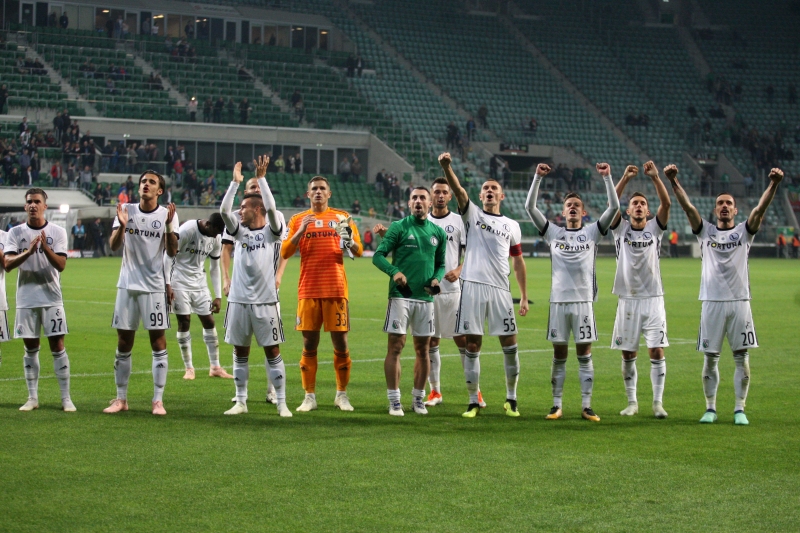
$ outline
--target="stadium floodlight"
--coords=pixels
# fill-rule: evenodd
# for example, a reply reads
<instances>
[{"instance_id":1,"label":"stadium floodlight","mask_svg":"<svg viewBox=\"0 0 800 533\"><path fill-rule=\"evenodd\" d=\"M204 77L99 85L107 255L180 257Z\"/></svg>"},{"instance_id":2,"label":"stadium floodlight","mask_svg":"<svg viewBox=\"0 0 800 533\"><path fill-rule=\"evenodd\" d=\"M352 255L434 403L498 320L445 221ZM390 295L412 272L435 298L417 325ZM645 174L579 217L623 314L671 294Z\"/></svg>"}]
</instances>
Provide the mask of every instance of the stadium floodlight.
<instances>
[{"instance_id":1,"label":"stadium floodlight","mask_svg":"<svg viewBox=\"0 0 800 533\"><path fill-rule=\"evenodd\" d=\"M59 208L60 213L66 214L69 212L70 208L68 204L61 204Z\"/></svg>"}]
</instances>

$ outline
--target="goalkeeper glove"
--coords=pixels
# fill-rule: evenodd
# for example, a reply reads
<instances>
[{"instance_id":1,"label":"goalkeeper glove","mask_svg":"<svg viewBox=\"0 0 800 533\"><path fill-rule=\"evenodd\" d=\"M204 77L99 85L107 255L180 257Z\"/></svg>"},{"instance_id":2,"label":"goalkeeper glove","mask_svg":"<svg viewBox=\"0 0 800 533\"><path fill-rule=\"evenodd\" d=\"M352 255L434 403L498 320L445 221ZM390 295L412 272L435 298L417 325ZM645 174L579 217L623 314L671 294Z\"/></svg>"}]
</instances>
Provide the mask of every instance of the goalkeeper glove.
<instances>
[{"instance_id":1,"label":"goalkeeper glove","mask_svg":"<svg viewBox=\"0 0 800 533\"><path fill-rule=\"evenodd\" d=\"M345 217L341 215L337 215L339 222L335 225L335 230L340 237L343 247L348 249L353 245L352 228L350 227L351 217Z\"/></svg>"}]
</instances>

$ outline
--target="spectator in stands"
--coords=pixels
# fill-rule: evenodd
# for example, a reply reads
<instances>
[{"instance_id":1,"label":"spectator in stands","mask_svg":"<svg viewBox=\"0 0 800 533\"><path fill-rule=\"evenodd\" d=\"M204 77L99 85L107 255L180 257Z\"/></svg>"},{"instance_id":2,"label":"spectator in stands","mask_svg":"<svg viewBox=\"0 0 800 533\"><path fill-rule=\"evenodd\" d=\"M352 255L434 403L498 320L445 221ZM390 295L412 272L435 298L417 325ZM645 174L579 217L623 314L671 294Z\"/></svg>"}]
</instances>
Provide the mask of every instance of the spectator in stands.
<instances>
[{"instance_id":1,"label":"spectator in stands","mask_svg":"<svg viewBox=\"0 0 800 533\"><path fill-rule=\"evenodd\" d=\"M453 149L456 147L456 143L459 132L458 128L452 120L446 127L446 145L447 149Z\"/></svg>"},{"instance_id":2,"label":"spectator in stands","mask_svg":"<svg viewBox=\"0 0 800 533\"><path fill-rule=\"evenodd\" d=\"M121 37L123 40L128 38L130 33L128 23L124 21L122 22Z\"/></svg>"},{"instance_id":3,"label":"spectator in stands","mask_svg":"<svg viewBox=\"0 0 800 533\"><path fill-rule=\"evenodd\" d=\"M8 100L9 94L8 89L6 84L2 84L0 87L0 114L7 114L8 112L6 105Z\"/></svg>"},{"instance_id":4,"label":"spectator in stands","mask_svg":"<svg viewBox=\"0 0 800 533\"><path fill-rule=\"evenodd\" d=\"M51 167L50 171L50 175L52 180L52 187L56 188L60 187L60 182L62 178L63 174L63 169L62 165L60 161L56 161Z\"/></svg>"},{"instance_id":5,"label":"spectator in stands","mask_svg":"<svg viewBox=\"0 0 800 533\"><path fill-rule=\"evenodd\" d=\"M100 218L96 218L94 222L90 226L90 231L94 244L93 249L95 257L105 257L105 243L103 226Z\"/></svg>"},{"instance_id":6,"label":"spectator in stands","mask_svg":"<svg viewBox=\"0 0 800 533\"><path fill-rule=\"evenodd\" d=\"M47 27L56 27L57 25L57 19L58 21L57 15L55 11L53 11L49 14L48 19Z\"/></svg>"},{"instance_id":7,"label":"spectator in stands","mask_svg":"<svg viewBox=\"0 0 800 533\"><path fill-rule=\"evenodd\" d=\"M227 122L233 124L235 123L235 119L236 105L234 101L233 97L230 97L226 106L227 110Z\"/></svg>"},{"instance_id":8,"label":"spectator in stands","mask_svg":"<svg viewBox=\"0 0 800 533\"><path fill-rule=\"evenodd\" d=\"M215 198L213 190L208 186L201 195L200 204L204 206L213 206L215 203Z\"/></svg>"},{"instance_id":9,"label":"spectator in stands","mask_svg":"<svg viewBox=\"0 0 800 533\"><path fill-rule=\"evenodd\" d=\"M299 151L295 154L294 159L294 165L295 173L302 173L303 171L302 160L301 154Z\"/></svg>"},{"instance_id":10,"label":"spectator in stands","mask_svg":"<svg viewBox=\"0 0 800 533\"><path fill-rule=\"evenodd\" d=\"M8 174L6 180L10 186L18 186L22 184L22 179L18 167L14 166Z\"/></svg>"},{"instance_id":11,"label":"spectator in stands","mask_svg":"<svg viewBox=\"0 0 800 533\"><path fill-rule=\"evenodd\" d=\"M102 205L108 205L111 203L111 199L113 195L112 187L110 183L107 183L105 187L101 191Z\"/></svg>"},{"instance_id":12,"label":"spectator in stands","mask_svg":"<svg viewBox=\"0 0 800 533\"><path fill-rule=\"evenodd\" d=\"M196 117L198 105L196 96L192 96L187 105L187 109L189 116L190 122L196 122Z\"/></svg>"},{"instance_id":13,"label":"spectator in stands","mask_svg":"<svg viewBox=\"0 0 800 533\"><path fill-rule=\"evenodd\" d=\"M304 118L304 101L302 97L301 97L293 107L294 109L295 114L300 122L302 122Z\"/></svg>"},{"instance_id":14,"label":"spectator in stands","mask_svg":"<svg viewBox=\"0 0 800 533\"><path fill-rule=\"evenodd\" d=\"M222 113L225 106L225 101L221 95L214 104L213 113L213 123L222 123Z\"/></svg>"},{"instance_id":15,"label":"spectator in stands","mask_svg":"<svg viewBox=\"0 0 800 533\"><path fill-rule=\"evenodd\" d=\"M110 78L106 78L106 89L109 94L116 94L116 89L114 81L109 77Z\"/></svg>"},{"instance_id":16,"label":"spectator in stands","mask_svg":"<svg viewBox=\"0 0 800 533\"><path fill-rule=\"evenodd\" d=\"M130 203L131 199L128 193L128 189L124 185L118 190L117 200L117 204L121 204Z\"/></svg>"},{"instance_id":17,"label":"spectator in stands","mask_svg":"<svg viewBox=\"0 0 800 533\"><path fill-rule=\"evenodd\" d=\"M143 143L138 145L136 149L136 154L137 164L136 168L133 172L139 172L143 171L147 161L149 162L148 153Z\"/></svg>"},{"instance_id":18,"label":"spectator in stands","mask_svg":"<svg viewBox=\"0 0 800 533\"><path fill-rule=\"evenodd\" d=\"M298 208L302 208L306 206L305 201L300 195L296 195L292 202L292 207Z\"/></svg>"},{"instance_id":19,"label":"spectator in stands","mask_svg":"<svg viewBox=\"0 0 800 533\"><path fill-rule=\"evenodd\" d=\"M28 120L26 116L23 116L22 122L18 125L18 129L20 133L25 133L23 132L29 131L29 127Z\"/></svg>"},{"instance_id":20,"label":"spectator in stands","mask_svg":"<svg viewBox=\"0 0 800 533\"><path fill-rule=\"evenodd\" d=\"M150 17L148 17L143 20L141 24L140 33L143 35L150 35L151 33L151 21Z\"/></svg>"},{"instance_id":21,"label":"spectator in stands","mask_svg":"<svg viewBox=\"0 0 800 533\"><path fill-rule=\"evenodd\" d=\"M31 187L36 179L33 174L32 166L25 167L20 167L23 169L22 176L22 185L27 187Z\"/></svg>"},{"instance_id":22,"label":"spectator in stands","mask_svg":"<svg viewBox=\"0 0 800 533\"><path fill-rule=\"evenodd\" d=\"M60 17L59 20L59 24L62 29L67 29L69 25L69 19L66 11L64 11Z\"/></svg>"},{"instance_id":23,"label":"spectator in stands","mask_svg":"<svg viewBox=\"0 0 800 533\"><path fill-rule=\"evenodd\" d=\"M22 154L18 158L18 163L22 169L26 169L31 163L31 157L27 149L23 149Z\"/></svg>"},{"instance_id":24,"label":"spectator in stands","mask_svg":"<svg viewBox=\"0 0 800 533\"><path fill-rule=\"evenodd\" d=\"M203 184L203 188L207 189L208 188L209 188L214 192L216 193L217 184L216 183L215 174L210 174L206 179Z\"/></svg>"},{"instance_id":25,"label":"spectator in stands","mask_svg":"<svg viewBox=\"0 0 800 533\"><path fill-rule=\"evenodd\" d=\"M249 116L252 110L249 101L247 97L242 99L239 105L240 121L241 124L244 125L248 124Z\"/></svg>"},{"instance_id":26,"label":"spectator in stands","mask_svg":"<svg viewBox=\"0 0 800 533\"><path fill-rule=\"evenodd\" d=\"M535 136L538 130L538 122L534 117L530 117L529 121L528 122L528 129L532 137L535 138Z\"/></svg>"},{"instance_id":27,"label":"spectator in stands","mask_svg":"<svg viewBox=\"0 0 800 533\"><path fill-rule=\"evenodd\" d=\"M670 258L678 258L678 241L679 237L677 231L673 229L669 234L670 252Z\"/></svg>"},{"instance_id":28,"label":"spectator in stands","mask_svg":"<svg viewBox=\"0 0 800 533\"><path fill-rule=\"evenodd\" d=\"M274 164L275 168L275 172L280 173L284 173L285 171L286 162L285 161L282 154L276 158Z\"/></svg>"},{"instance_id":29,"label":"spectator in stands","mask_svg":"<svg viewBox=\"0 0 800 533\"><path fill-rule=\"evenodd\" d=\"M99 206L103 206L103 201L102 197L103 189L100 183L97 183L93 195L94 202Z\"/></svg>"},{"instance_id":30,"label":"spectator in stands","mask_svg":"<svg viewBox=\"0 0 800 533\"><path fill-rule=\"evenodd\" d=\"M188 21L184 28L184 33L186 38L189 39L193 39L194 37L194 28L193 21L191 20L189 21Z\"/></svg>"},{"instance_id":31,"label":"spectator in stands","mask_svg":"<svg viewBox=\"0 0 800 533\"><path fill-rule=\"evenodd\" d=\"M211 97L207 97L204 103L203 108L203 119L204 123L210 123L212 120L212 113L214 106Z\"/></svg>"},{"instance_id":32,"label":"spectator in stands","mask_svg":"<svg viewBox=\"0 0 800 533\"><path fill-rule=\"evenodd\" d=\"M367 228L362 234L363 235L362 239L364 250L368 250L372 251L373 249L374 236L371 229ZM370 209L374 211L373 207ZM369 216L374 216L373 214Z\"/></svg>"},{"instance_id":33,"label":"spectator in stands","mask_svg":"<svg viewBox=\"0 0 800 533\"><path fill-rule=\"evenodd\" d=\"M356 63L355 57L351 53L346 60L347 77L353 78L355 73Z\"/></svg>"},{"instance_id":34,"label":"spectator in stands","mask_svg":"<svg viewBox=\"0 0 800 533\"><path fill-rule=\"evenodd\" d=\"M360 182L360 176L362 172L362 166L358 158L355 153L352 155L351 170L351 181L356 183Z\"/></svg>"},{"instance_id":35,"label":"spectator in stands","mask_svg":"<svg viewBox=\"0 0 800 533\"><path fill-rule=\"evenodd\" d=\"M474 140L474 134L476 129L476 125L474 120L472 116L470 116L467 121L465 126L466 134L469 140L472 141Z\"/></svg>"},{"instance_id":36,"label":"spectator in stands","mask_svg":"<svg viewBox=\"0 0 800 533\"><path fill-rule=\"evenodd\" d=\"M300 101L302 100L302 96L298 89L295 89L290 98L290 102L293 107Z\"/></svg>"},{"instance_id":37,"label":"spectator in stands","mask_svg":"<svg viewBox=\"0 0 800 533\"><path fill-rule=\"evenodd\" d=\"M368 211L368 216L373 217L373 219L376 215L376 211L374 207L372 206L371 206Z\"/></svg>"},{"instance_id":38,"label":"spectator in stands","mask_svg":"<svg viewBox=\"0 0 800 533\"><path fill-rule=\"evenodd\" d=\"M361 211L361 207L360 203L358 199L355 199L351 205L351 206L350 210L351 214L359 215Z\"/></svg>"},{"instance_id":39,"label":"spectator in stands","mask_svg":"<svg viewBox=\"0 0 800 533\"><path fill-rule=\"evenodd\" d=\"M71 120L68 109L65 108L62 112L62 126L61 139L63 143L65 137L71 122Z\"/></svg>"},{"instance_id":40,"label":"spectator in stands","mask_svg":"<svg viewBox=\"0 0 800 533\"><path fill-rule=\"evenodd\" d=\"M84 248L86 234L86 230L83 224L81 219L77 219L71 230L71 232L73 239L73 244L72 249L81 250Z\"/></svg>"},{"instance_id":41,"label":"spectator in stands","mask_svg":"<svg viewBox=\"0 0 800 533\"><path fill-rule=\"evenodd\" d=\"M776 241L776 258L788 258L788 255L786 253L786 247L787 243L785 235L781 232L779 232Z\"/></svg>"},{"instance_id":42,"label":"spectator in stands","mask_svg":"<svg viewBox=\"0 0 800 533\"><path fill-rule=\"evenodd\" d=\"M73 162L69 162L67 169L66 174L69 189L76 189L77 185L76 184L77 174L75 165Z\"/></svg>"},{"instance_id":43,"label":"spectator in stands","mask_svg":"<svg viewBox=\"0 0 800 533\"><path fill-rule=\"evenodd\" d=\"M90 166L86 165L83 170L79 174L79 179L81 188L85 190L89 191L93 178L92 170Z\"/></svg>"},{"instance_id":44,"label":"spectator in stands","mask_svg":"<svg viewBox=\"0 0 800 533\"><path fill-rule=\"evenodd\" d=\"M184 170L182 161L178 158L173 165L172 171L173 171L175 177L174 182L176 186L180 187L182 183Z\"/></svg>"},{"instance_id":45,"label":"spectator in stands","mask_svg":"<svg viewBox=\"0 0 800 533\"><path fill-rule=\"evenodd\" d=\"M479 109L477 114L479 122L482 128L488 128L488 121L487 123L488 115L488 109L486 105L482 104Z\"/></svg>"},{"instance_id":46,"label":"spectator in stands","mask_svg":"<svg viewBox=\"0 0 800 533\"><path fill-rule=\"evenodd\" d=\"M349 181L351 170L351 165L349 159L345 155L340 162L338 168L339 175L342 182L345 183Z\"/></svg>"}]
</instances>

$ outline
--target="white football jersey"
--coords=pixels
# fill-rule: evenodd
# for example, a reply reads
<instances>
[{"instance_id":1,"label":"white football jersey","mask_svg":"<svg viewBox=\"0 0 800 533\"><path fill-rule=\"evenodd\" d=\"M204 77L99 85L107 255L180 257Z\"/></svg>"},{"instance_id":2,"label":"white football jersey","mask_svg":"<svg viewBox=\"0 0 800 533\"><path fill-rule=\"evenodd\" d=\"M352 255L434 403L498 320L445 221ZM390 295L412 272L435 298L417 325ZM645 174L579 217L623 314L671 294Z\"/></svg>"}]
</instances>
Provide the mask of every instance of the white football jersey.
<instances>
[{"instance_id":1,"label":"white football jersey","mask_svg":"<svg viewBox=\"0 0 800 533\"><path fill-rule=\"evenodd\" d=\"M596 260L596 244L602 239L603 235L600 230L598 223L592 223L573 230L558 226L548 222L541 233L550 248L551 258L551 288L550 303L591 302L597 300L597 287L595 266Z\"/></svg>"},{"instance_id":2,"label":"white football jersey","mask_svg":"<svg viewBox=\"0 0 800 533\"><path fill-rule=\"evenodd\" d=\"M465 227L466 239L466 251L462 270L460 278L467 281L485 284L505 290L510 290L509 278L510 270L508 260L512 246L517 248L521 243L521 230L519 224L515 221L502 215L496 215L487 213L470 201L462 218Z\"/></svg>"},{"instance_id":3,"label":"white football jersey","mask_svg":"<svg viewBox=\"0 0 800 533\"><path fill-rule=\"evenodd\" d=\"M168 212L165 207L159 206L151 212L144 212L140 210L139 204L129 204L123 205L128 213L128 222L124 230L123 256L120 274L117 287L123 289L151 292L165 292L165 282L163 268L163 255L165 251L165 243L164 234ZM118 218L114 218L112 229L116 229L120 226ZM179 223L176 212L173 221L173 227L178 227Z\"/></svg>"},{"instance_id":4,"label":"white football jersey","mask_svg":"<svg viewBox=\"0 0 800 533\"><path fill-rule=\"evenodd\" d=\"M288 238L289 229L285 221L284 214L280 211L276 211L277 217L280 222L283 229L279 238L273 245L275 256L279 259L282 242ZM221 244L233 244L234 240L228 232L226 227L223 231ZM234 211L234 215L239 223L241 219L238 211ZM275 272L277 272L278 261L276 259L275 266Z\"/></svg>"},{"instance_id":5,"label":"white football jersey","mask_svg":"<svg viewBox=\"0 0 800 533\"><path fill-rule=\"evenodd\" d=\"M221 236L207 237L200 232L197 220L190 220L181 225L177 231L179 247L176 256L171 259L171 285L174 290L191 291L198 291L207 289L207 282L204 266L206 258L219 259L221 251Z\"/></svg>"},{"instance_id":6,"label":"white football jersey","mask_svg":"<svg viewBox=\"0 0 800 533\"><path fill-rule=\"evenodd\" d=\"M5 269L0 267L0 311L8 310L8 305L6 293L5 276ZM8 233L0 229L0 252L5 253L8 236Z\"/></svg>"},{"instance_id":7,"label":"white football jersey","mask_svg":"<svg viewBox=\"0 0 800 533\"><path fill-rule=\"evenodd\" d=\"M438 218L431 214L427 217L431 222L444 230L447 236L445 266L445 273L449 272L458 267L461 248L466 245L466 236L462 219L458 214L451 211L443 217ZM443 279L440 284L442 293L460 292L460 281L450 282Z\"/></svg>"},{"instance_id":8,"label":"white football jersey","mask_svg":"<svg viewBox=\"0 0 800 533\"><path fill-rule=\"evenodd\" d=\"M616 248L617 264L615 279L612 293L625 298L649 298L664 295L660 271L660 253L662 237L666 228L661 228L657 216L647 222L642 230L635 230L628 221L621 219L616 228L611 228Z\"/></svg>"},{"instance_id":9,"label":"white football jersey","mask_svg":"<svg viewBox=\"0 0 800 533\"><path fill-rule=\"evenodd\" d=\"M40 248L18 267L18 276L16 298L16 305L17 309L59 306L63 304L60 283L60 272L51 265L43 251ZM67 257L67 233L64 228L48 222L42 228L31 228L26 222L11 229L8 235L4 253L10 256L20 254L28 250L31 241L44 231L48 245L56 254Z\"/></svg>"},{"instance_id":10,"label":"white football jersey","mask_svg":"<svg viewBox=\"0 0 800 533\"><path fill-rule=\"evenodd\" d=\"M275 245L280 242L280 238L284 231L282 227L280 235L274 235L268 223L260 229L251 229L239 224L235 235L230 235L234 245L233 268L230 293L228 297L229 302L248 304L269 304L278 302L277 290L275 286L275 277L279 256L279 250Z\"/></svg>"},{"instance_id":11,"label":"white football jersey","mask_svg":"<svg viewBox=\"0 0 800 533\"><path fill-rule=\"evenodd\" d=\"M750 248L755 236L749 232L746 221L736 225L733 229L723 230L704 220L697 237L700 245L702 267L699 300L710 301L723 301L750 300L749 273L748 260Z\"/></svg>"}]
</instances>

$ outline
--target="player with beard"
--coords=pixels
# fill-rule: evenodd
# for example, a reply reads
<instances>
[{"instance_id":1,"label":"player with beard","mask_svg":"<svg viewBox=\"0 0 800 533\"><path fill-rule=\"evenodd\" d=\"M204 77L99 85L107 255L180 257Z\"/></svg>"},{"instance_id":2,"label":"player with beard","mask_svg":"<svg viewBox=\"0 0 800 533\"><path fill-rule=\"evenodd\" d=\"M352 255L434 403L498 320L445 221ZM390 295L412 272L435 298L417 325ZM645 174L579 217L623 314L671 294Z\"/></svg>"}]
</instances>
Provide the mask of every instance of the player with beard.
<instances>
[{"instance_id":1,"label":"player with beard","mask_svg":"<svg viewBox=\"0 0 800 533\"><path fill-rule=\"evenodd\" d=\"M539 164L526 201L526 209L534 224L549 245L552 265L550 307L547 332L547 338L553 345L554 354L551 376L554 404L546 419L551 420L562 418L562 399L570 334L575 339L582 399L582 418L598 423L600 419L591 406L594 372L591 354L592 342L598 339L593 310L593 302L597 300L596 264L596 246L606 234L619 210L619 201L612 181L610 168L607 163L597 163L596 168L603 178L608 197L608 207L597 222L584 226L583 218L586 214L583 201L578 193L572 192L565 195L562 214L566 221L566 227L560 227L550 223L537 207L538 193L541 181L551 170L547 164Z\"/></svg>"},{"instance_id":2,"label":"player with beard","mask_svg":"<svg viewBox=\"0 0 800 533\"><path fill-rule=\"evenodd\" d=\"M749 422L744 412L750 381L749 350L759 347L751 311L748 260L750 248L767 210L774 198L784 174L780 168L772 168L769 175L770 183L746 221L736 224L735 217L738 213L734 197L727 192L716 196L714 212L717 219L717 226L703 220L677 179L677 172L667 175L677 199L686 214L700 245L702 265L699 298L702 302L702 307L697 349L705 354L702 375L704 392L706 399L706 411L700 420L701 424L717 421L716 398L719 381L718 363L724 338L727 337L733 356L735 367L733 383L735 393L734 424L747 426Z\"/></svg>"},{"instance_id":3,"label":"player with beard","mask_svg":"<svg viewBox=\"0 0 800 533\"><path fill-rule=\"evenodd\" d=\"M140 202L136 204L118 204L109 244L112 252L124 247L112 326L117 329L118 337L115 364L116 397L104 413L115 413L128 410L127 394L132 365L130 357L140 320L149 334L152 351L152 369L154 388L151 412L155 415L167 415L163 403L163 395L168 369L168 359L165 332L170 326L163 263L164 251L172 258L178 251L178 240L174 231L179 225L173 202L166 207L158 206L158 199L165 189L165 179L154 170L147 170L139 177L139 190Z\"/></svg>"},{"instance_id":4,"label":"player with beard","mask_svg":"<svg viewBox=\"0 0 800 533\"><path fill-rule=\"evenodd\" d=\"M664 348L668 346L666 316L660 270L660 252L663 235L667 228L671 203L667 190L659 177L658 170L651 160L643 165L644 173L651 179L659 199L659 206L654 217L648 220L651 215L647 198L641 192L635 192L631 195L626 212L630 220L623 220L620 214L615 216L611 229L616 248L617 266L612 293L619 297L612 339L611 348L622 351L622 374L629 405L619 413L624 416L631 416L638 413L636 361L641 334L645 336L651 365L650 374L653 393L653 411L656 418L662 419L668 416L663 407L663 394L666 372ZM621 196L629 181L638 175L637 166L628 166L616 187L617 197ZM677 173L676 165L670 165L663 170L667 176Z\"/></svg>"}]
</instances>

